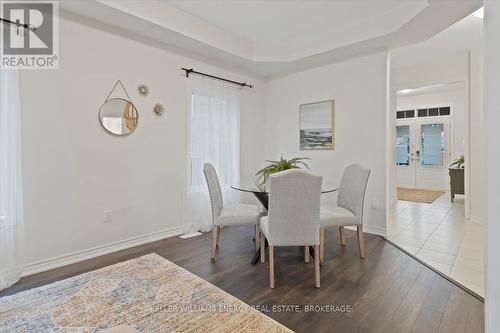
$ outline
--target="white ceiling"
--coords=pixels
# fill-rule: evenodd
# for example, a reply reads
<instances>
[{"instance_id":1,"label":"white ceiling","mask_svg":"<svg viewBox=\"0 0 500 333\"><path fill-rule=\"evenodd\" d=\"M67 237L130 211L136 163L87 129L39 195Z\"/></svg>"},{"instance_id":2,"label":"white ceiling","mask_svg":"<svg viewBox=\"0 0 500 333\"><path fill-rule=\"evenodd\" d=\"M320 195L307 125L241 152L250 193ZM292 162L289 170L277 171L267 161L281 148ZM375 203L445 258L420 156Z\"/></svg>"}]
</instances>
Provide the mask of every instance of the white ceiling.
<instances>
[{"instance_id":1,"label":"white ceiling","mask_svg":"<svg viewBox=\"0 0 500 333\"><path fill-rule=\"evenodd\" d=\"M405 67L442 60L454 55L463 54L474 48L481 47L483 40L483 19L475 16L471 14L465 18L449 27L426 41L395 49L391 51L391 64L393 68L398 68Z\"/></svg>"},{"instance_id":2,"label":"white ceiling","mask_svg":"<svg viewBox=\"0 0 500 333\"><path fill-rule=\"evenodd\" d=\"M310 38L317 34L322 34L350 27L383 15L399 14L405 12L413 14L426 6L426 1L422 0L408 1L399 1L395 0L385 1L231 1L163 0L173 6L219 27L235 33L252 42L267 42L290 43Z\"/></svg>"},{"instance_id":3,"label":"white ceiling","mask_svg":"<svg viewBox=\"0 0 500 333\"><path fill-rule=\"evenodd\" d=\"M209 0L205 1L179 0L75 0L60 2L61 13L68 17L105 30L173 51L187 54L199 59L266 79L354 57L360 56L426 40L478 9L483 4L481 0L452 1L432 0L399 0L301 1L231 1Z\"/></svg>"},{"instance_id":4,"label":"white ceiling","mask_svg":"<svg viewBox=\"0 0 500 333\"><path fill-rule=\"evenodd\" d=\"M397 96L400 97L416 95L425 94L436 93L446 91L456 90L464 88L464 82L463 81L459 82L454 82L448 83L438 84L410 89L405 89L397 91Z\"/></svg>"}]
</instances>

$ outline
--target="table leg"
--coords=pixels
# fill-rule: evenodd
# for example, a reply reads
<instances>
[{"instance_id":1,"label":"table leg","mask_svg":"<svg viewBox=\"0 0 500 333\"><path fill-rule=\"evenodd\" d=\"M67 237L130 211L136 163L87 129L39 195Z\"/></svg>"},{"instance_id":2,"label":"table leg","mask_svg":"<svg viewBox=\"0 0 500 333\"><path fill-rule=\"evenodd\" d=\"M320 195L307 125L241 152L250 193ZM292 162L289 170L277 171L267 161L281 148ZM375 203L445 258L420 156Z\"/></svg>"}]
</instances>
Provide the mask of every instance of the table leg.
<instances>
[{"instance_id":1,"label":"table leg","mask_svg":"<svg viewBox=\"0 0 500 333\"><path fill-rule=\"evenodd\" d=\"M252 258L251 264L253 265L257 264L260 260L260 253L261 255L260 246L259 248L254 255L253 260ZM267 239L264 244L266 249L267 249L268 245Z\"/></svg>"},{"instance_id":2,"label":"table leg","mask_svg":"<svg viewBox=\"0 0 500 333\"><path fill-rule=\"evenodd\" d=\"M259 192L253 192L254 195L257 199L263 206L267 211L268 208L269 198L267 193ZM260 255L261 251L259 246L251 262L252 266L253 265L257 264L260 260ZM267 239L264 244L265 248L267 249L268 245Z\"/></svg>"},{"instance_id":3,"label":"table leg","mask_svg":"<svg viewBox=\"0 0 500 333\"><path fill-rule=\"evenodd\" d=\"M268 194L264 192L253 192L254 195L263 206L266 210L268 210L269 200Z\"/></svg>"}]
</instances>

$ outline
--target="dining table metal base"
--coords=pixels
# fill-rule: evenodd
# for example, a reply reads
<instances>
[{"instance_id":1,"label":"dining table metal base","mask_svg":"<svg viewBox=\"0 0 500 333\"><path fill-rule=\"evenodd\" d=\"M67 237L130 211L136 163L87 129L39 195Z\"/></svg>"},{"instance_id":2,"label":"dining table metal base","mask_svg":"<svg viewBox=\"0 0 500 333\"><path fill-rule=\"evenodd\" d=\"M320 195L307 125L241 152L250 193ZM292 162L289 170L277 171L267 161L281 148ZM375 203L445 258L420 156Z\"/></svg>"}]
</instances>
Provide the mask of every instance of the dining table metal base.
<instances>
[{"instance_id":1,"label":"dining table metal base","mask_svg":"<svg viewBox=\"0 0 500 333\"><path fill-rule=\"evenodd\" d=\"M251 264L254 265L258 263L260 259L261 255L261 253L260 246L259 248L254 255L253 260L252 258ZM265 242L265 247L267 250L268 244L267 239Z\"/></svg>"}]
</instances>

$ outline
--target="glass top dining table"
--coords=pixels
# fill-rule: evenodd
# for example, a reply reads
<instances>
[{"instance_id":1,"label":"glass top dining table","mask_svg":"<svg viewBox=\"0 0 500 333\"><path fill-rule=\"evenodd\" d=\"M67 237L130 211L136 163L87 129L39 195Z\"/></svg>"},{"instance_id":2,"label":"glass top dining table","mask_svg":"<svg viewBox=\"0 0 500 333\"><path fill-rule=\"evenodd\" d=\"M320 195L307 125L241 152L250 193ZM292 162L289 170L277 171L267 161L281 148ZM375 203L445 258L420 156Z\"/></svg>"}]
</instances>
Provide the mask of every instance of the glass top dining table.
<instances>
[{"instance_id":1,"label":"glass top dining table","mask_svg":"<svg viewBox=\"0 0 500 333\"><path fill-rule=\"evenodd\" d=\"M254 195L264 207L264 208L268 209L268 200L269 202L268 193L268 189L265 184L259 184L253 180L248 182L243 182L239 185L231 185L231 188L239 191L253 193ZM330 193L337 191L339 187L338 185L330 184L326 182L322 184L322 187L321 194Z\"/></svg>"},{"instance_id":2,"label":"glass top dining table","mask_svg":"<svg viewBox=\"0 0 500 333\"><path fill-rule=\"evenodd\" d=\"M239 185L232 185L231 188L239 191L251 193L256 197L266 210L268 210L269 203L269 199L268 190L265 185L261 185L255 182L244 182ZM339 187L338 185L334 185L327 183L323 183L321 193L331 193L337 191ZM260 246L256 252L251 262L254 266L259 260L260 256ZM267 249L267 240L264 245ZM313 251L312 246L310 251Z\"/></svg>"},{"instance_id":3,"label":"glass top dining table","mask_svg":"<svg viewBox=\"0 0 500 333\"><path fill-rule=\"evenodd\" d=\"M254 181L250 181L248 182L244 182L239 185L231 185L231 188L241 191L245 192L249 192L253 193L257 192L264 193L268 193L268 190L265 184L261 185ZM338 190L338 185L323 183L322 186L321 193L327 193L334 192Z\"/></svg>"}]
</instances>

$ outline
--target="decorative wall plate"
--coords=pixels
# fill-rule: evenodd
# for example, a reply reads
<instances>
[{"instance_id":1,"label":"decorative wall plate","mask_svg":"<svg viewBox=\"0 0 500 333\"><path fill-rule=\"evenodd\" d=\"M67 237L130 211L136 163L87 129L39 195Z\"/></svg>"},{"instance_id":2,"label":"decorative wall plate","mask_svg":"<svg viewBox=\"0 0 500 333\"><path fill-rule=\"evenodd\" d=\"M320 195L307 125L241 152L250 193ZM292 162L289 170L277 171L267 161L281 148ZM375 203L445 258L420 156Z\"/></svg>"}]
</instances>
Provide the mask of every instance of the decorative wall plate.
<instances>
[{"instance_id":1,"label":"decorative wall plate","mask_svg":"<svg viewBox=\"0 0 500 333\"><path fill-rule=\"evenodd\" d=\"M140 84L137 89L139 95L144 96L148 96L149 94L149 89L146 85L142 84Z\"/></svg>"},{"instance_id":2,"label":"decorative wall plate","mask_svg":"<svg viewBox=\"0 0 500 333\"><path fill-rule=\"evenodd\" d=\"M156 115L160 116L164 113L164 109L165 109L163 105L160 103L156 103L153 108L153 110Z\"/></svg>"}]
</instances>

